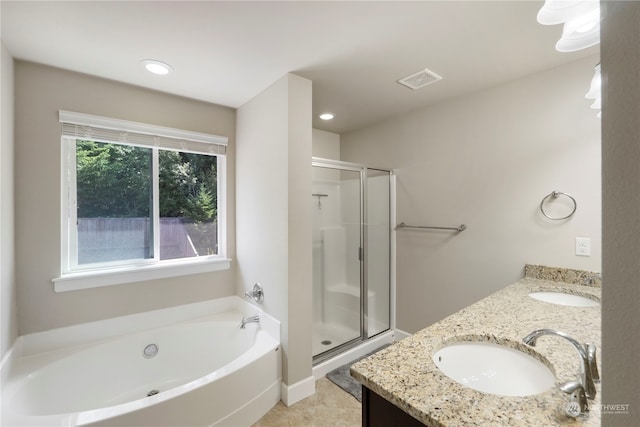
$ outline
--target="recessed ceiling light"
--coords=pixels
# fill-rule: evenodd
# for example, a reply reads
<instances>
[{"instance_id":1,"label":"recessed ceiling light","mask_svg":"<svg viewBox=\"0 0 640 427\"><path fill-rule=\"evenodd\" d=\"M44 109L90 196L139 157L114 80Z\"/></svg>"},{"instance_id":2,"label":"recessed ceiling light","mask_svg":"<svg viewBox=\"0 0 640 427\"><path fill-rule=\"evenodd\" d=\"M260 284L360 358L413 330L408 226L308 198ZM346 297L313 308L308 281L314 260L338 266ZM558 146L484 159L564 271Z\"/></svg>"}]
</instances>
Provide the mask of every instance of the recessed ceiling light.
<instances>
[{"instance_id":1,"label":"recessed ceiling light","mask_svg":"<svg viewBox=\"0 0 640 427\"><path fill-rule=\"evenodd\" d=\"M170 73L174 69L169 65L160 61L148 59L141 61L144 66L149 72L160 75L166 75Z\"/></svg>"},{"instance_id":2,"label":"recessed ceiling light","mask_svg":"<svg viewBox=\"0 0 640 427\"><path fill-rule=\"evenodd\" d=\"M319 118L323 120L330 120L334 118L334 114L330 113L326 112L328 113L323 113L319 115Z\"/></svg>"}]
</instances>

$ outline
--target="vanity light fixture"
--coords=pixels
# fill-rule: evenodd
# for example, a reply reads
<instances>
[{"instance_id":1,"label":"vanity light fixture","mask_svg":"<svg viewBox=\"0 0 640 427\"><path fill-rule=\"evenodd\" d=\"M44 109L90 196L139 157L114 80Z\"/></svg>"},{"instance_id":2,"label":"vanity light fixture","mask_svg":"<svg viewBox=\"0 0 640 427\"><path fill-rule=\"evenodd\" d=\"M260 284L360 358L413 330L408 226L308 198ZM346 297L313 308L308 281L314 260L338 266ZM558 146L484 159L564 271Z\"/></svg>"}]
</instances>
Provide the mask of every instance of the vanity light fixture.
<instances>
[{"instance_id":1,"label":"vanity light fixture","mask_svg":"<svg viewBox=\"0 0 640 427\"><path fill-rule=\"evenodd\" d=\"M173 71L173 67L161 61L150 59L146 59L141 62L147 71L159 75L166 75Z\"/></svg>"},{"instance_id":2,"label":"vanity light fixture","mask_svg":"<svg viewBox=\"0 0 640 427\"><path fill-rule=\"evenodd\" d=\"M601 67L599 63L595 67L594 75L591 81L590 88L588 92L585 96L586 99L593 99L594 101L590 108L601 110ZM597 117L601 117L601 113L599 112Z\"/></svg>"},{"instance_id":3,"label":"vanity light fixture","mask_svg":"<svg viewBox=\"0 0 640 427\"><path fill-rule=\"evenodd\" d=\"M550 25L563 24L563 33L561 38L556 45L556 49L561 52L571 52L587 48L595 45L599 43L600 21L599 4L599 0L546 0L543 6L538 13L537 18L538 22L544 25Z\"/></svg>"},{"instance_id":4,"label":"vanity light fixture","mask_svg":"<svg viewBox=\"0 0 640 427\"><path fill-rule=\"evenodd\" d=\"M585 96L586 99L598 99L601 95L601 64L596 64L594 71L594 75L592 78L590 88L588 92Z\"/></svg>"},{"instance_id":5,"label":"vanity light fixture","mask_svg":"<svg viewBox=\"0 0 640 427\"><path fill-rule=\"evenodd\" d=\"M599 43L600 27L600 18L599 8L577 18L571 20L564 23L562 38L556 43L556 49L560 52L571 52L587 48L595 45Z\"/></svg>"},{"instance_id":6,"label":"vanity light fixture","mask_svg":"<svg viewBox=\"0 0 640 427\"><path fill-rule=\"evenodd\" d=\"M540 24L547 25L551 25L560 24L582 16L599 8L599 0L546 0L543 6L537 14L537 20Z\"/></svg>"},{"instance_id":7,"label":"vanity light fixture","mask_svg":"<svg viewBox=\"0 0 640 427\"><path fill-rule=\"evenodd\" d=\"M332 120L334 118L334 114L327 112L320 114L319 117L320 119L328 121L328 120Z\"/></svg>"},{"instance_id":8,"label":"vanity light fixture","mask_svg":"<svg viewBox=\"0 0 640 427\"><path fill-rule=\"evenodd\" d=\"M600 17L599 0L545 0L544 4L537 14L537 20L540 24L549 25L563 24L563 33L561 38L556 44L556 50L560 52L571 52L587 48L598 44L600 40ZM595 72L589 92L584 96L588 99L594 99L591 109L601 109L601 90L600 63L595 68ZM601 111L596 116L601 118Z\"/></svg>"}]
</instances>

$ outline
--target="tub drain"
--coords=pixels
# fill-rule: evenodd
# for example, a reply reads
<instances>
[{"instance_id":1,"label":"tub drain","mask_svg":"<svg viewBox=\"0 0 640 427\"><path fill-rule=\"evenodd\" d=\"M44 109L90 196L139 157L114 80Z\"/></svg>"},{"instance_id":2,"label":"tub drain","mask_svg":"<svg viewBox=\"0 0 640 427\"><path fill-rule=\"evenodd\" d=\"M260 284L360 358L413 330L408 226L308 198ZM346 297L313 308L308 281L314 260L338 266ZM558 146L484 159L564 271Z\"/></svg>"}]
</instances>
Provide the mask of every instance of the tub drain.
<instances>
[{"instance_id":1,"label":"tub drain","mask_svg":"<svg viewBox=\"0 0 640 427\"><path fill-rule=\"evenodd\" d=\"M159 390L154 390L156 389L152 390L147 393L147 397L155 395L159 393Z\"/></svg>"},{"instance_id":2,"label":"tub drain","mask_svg":"<svg viewBox=\"0 0 640 427\"><path fill-rule=\"evenodd\" d=\"M321 344L324 345L331 345L332 343L332 341L328 340L325 340L321 341Z\"/></svg>"},{"instance_id":3,"label":"tub drain","mask_svg":"<svg viewBox=\"0 0 640 427\"><path fill-rule=\"evenodd\" d=\"M146 358L151 358L156 356L159 350L159 348L157 344L148 344L143 350L143 356Z\"/></svg>"}]
</instances>

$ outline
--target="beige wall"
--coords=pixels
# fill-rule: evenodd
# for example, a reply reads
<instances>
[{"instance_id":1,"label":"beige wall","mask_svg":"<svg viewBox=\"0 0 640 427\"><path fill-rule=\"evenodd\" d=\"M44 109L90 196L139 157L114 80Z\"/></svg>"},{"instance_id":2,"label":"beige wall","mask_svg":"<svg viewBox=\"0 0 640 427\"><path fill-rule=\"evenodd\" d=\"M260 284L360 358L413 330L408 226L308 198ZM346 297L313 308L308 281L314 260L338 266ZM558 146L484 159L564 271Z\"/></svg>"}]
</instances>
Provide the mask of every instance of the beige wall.
<instances>
[{"instance_id":1,"label":"beige wall","mask_svg":"<svg viewBox=\"0 0 640 427\"><path fill-rule=\"evenodd\" d=\"M234 270L186 276L160 280L61 293L54 293L51 279L60 274L60 192L61 148L58 115L60 109L221 135L229 137L227 218L229 230L234 230L234 163L235 113L233 109L161 93L107 80L25 62L17 61L15 67L15 171L16 193L15 209L16 273L19 333L26 334L72 324L183 304L234 294ZM233 258L235 254L235 240L232 232L228 237L228 255Z\"/></svg>"},{"instance_id":2,"label":"beige wall","mask_svg":"<svg viewBox=\"0 0 640 427\"><path fill-rule=\"evenodd\" d=\"M308 201L311 191L311 81L288 74L238 109L236 186L237 190L237 220L238 292L243 293L256 282L261 282L265 293L263 308L282 322L283 368L283 382L290 386L311 376L311 215Z\"/></svg>"},{"instance_id":3,"label":"beige wall","mask_svg":"<svg viewBox=\"0 0 640 427\"><path fill-rule=\"evenodd\" d=\"M454 226L464 223L469 227L462 233L404 230L396 232L397 252L397 328L415 332L519 279L526 263L601 271L600 130L600 121L585 98L598 57L591 57L555 69L402 116L341 137L341 160L392 167L397 173L397 221L415 225ZM554 190L566 192L577 198L577 213L568 221L547 221L538 210L541 199ZM579 257L574 254L575 237L591 237L592 257Z\"/></svg>"},{"instance_id":4,"label":"beige wall","mask_svg":"<svg viewBox=\"0 0 640 427\"><path fill-rule=\"evenodd\" d=\"M288 239L289 333L289 360L287 384L291 385L309 378L312 374L312 252L311 240L312 226L311 207L309 201L312 191L312 180L310 160L312 152L312 81L293 75L289 75L289 88L288 99L289 107L288 122L289 126L288 187Z\"/></svg>"},{"instance_id":5,"label":"beige wall","mask_svg":"<svg viewBox=\"0 0 640 427\"><path fill-rule=\"evenodd\" d=\"M14 166L13 162L14 154L14 70L13 59L4 44L0 42L1 53L0 62L0 186L0 335L0 361L16 339L18 330L15 279L14 248Z\"/></svg>"},{"instance_id":6,"label":"beige wall","mask_svg":"<svg viewBox=\"0 0 640 427\"><path fill-rule=\"evenodd\" d=\"M603 82L602 156L603 160L603 258L602 403L613 405L628 405L628 414L603 413L602 425L606 427L625 427L639 424L640 414L640 292L640 85L639 77L640 63L640 2L601 2L603 22L601 36Z\"/></svg>"},{"instance_id":7,"label":"beige wall","mask_svg":"<svg viewBox=\"0 0 640 427\"><path fill-rule=\"evenodd\" d=\"M327 159L340 160L340 135L335 133L330 132L317 129L313 129L312 137L313 141L312 146L312 156Z\"/></svg>"}]
</instances>

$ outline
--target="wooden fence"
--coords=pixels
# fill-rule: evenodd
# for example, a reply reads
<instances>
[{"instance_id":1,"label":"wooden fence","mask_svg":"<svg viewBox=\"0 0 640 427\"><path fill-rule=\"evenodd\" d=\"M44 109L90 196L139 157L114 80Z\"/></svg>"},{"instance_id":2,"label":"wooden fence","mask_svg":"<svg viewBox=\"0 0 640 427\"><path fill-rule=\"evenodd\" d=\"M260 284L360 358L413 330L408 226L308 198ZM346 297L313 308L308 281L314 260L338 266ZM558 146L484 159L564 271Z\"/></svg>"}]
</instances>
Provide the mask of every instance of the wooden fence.
<instances>
[{"instance_id":1,"label":"wooden fence","mask_svg":"<svg viewBox=\"0 0 640 427\"><path fill-rule=\"evenodd\" d=\"M128 259L142 259L152 257L153 249L153 238L152 225L149 218L80 218L77 225L78 239L78 264L113 261ZM184 218L160 218L160 260L217 254L217 225L215 221L208 223L196 223Z\"/></svg>"}]
</instances>

